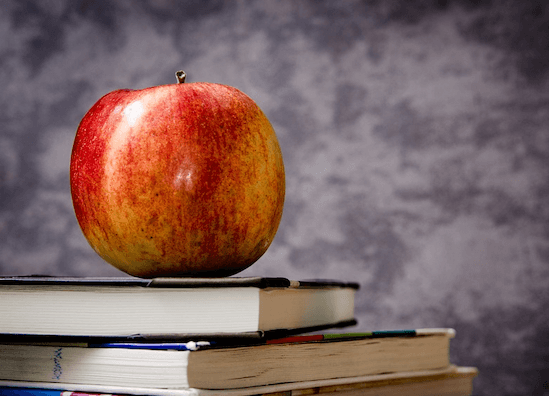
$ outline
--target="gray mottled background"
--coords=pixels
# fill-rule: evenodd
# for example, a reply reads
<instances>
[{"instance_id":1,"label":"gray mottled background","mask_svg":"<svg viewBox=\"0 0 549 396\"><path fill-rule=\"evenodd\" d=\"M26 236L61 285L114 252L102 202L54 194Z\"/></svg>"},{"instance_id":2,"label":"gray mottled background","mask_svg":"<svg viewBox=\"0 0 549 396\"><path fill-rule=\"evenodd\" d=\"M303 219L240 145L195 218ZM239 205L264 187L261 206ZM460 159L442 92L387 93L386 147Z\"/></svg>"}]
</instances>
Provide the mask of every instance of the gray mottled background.
<instances>
[{"instance_id":1,"label":"gray mottled background","mask_svg":"<svg viewBox=\"0 0 549 396\"><path fill-rule=\"evenodd\" d=\"M80 119L96 100L111 90L175 83L174 71L185 68L191 81L210 81L236 86L256 100L273 123L281 142L287 171L287 199L279 233L266 255L241 275L284 276L292 278L334 278L359 281L363 286L358 297L358 330L422 327L454 327L458 332L451 351L454 363L479 367L475 395L546 395L549 372L549 203L549 8L546 1L452 1L448 0L296 1L152 1L17 0L0 2L0 274L35 274L97 276L123 275L97 257L81 234L72 211L68 173L72 141Z\"/></svg>"}]
</instances>

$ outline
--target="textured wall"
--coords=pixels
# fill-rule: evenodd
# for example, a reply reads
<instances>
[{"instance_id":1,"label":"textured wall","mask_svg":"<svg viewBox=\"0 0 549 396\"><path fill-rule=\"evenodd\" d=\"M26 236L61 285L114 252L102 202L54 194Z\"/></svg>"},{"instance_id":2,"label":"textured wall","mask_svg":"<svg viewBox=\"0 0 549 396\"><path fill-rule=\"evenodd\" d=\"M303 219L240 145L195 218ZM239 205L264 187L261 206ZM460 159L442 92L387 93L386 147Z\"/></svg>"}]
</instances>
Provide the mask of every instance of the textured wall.
<instances>
[{"instance_id":1,"label":"textured wall","mask_svg":"<svg viewBox=\"0 0 549 396\"><path fill-rule=\"evenodd\" d=\"M274 124L281 143L287 170L287 200L279 233L266 255L241 275L286 276L292 278L335 278L358 281L363 285L358 298L359 330L419 327L454 327L457 331L451 358L459 364L478 366L482 372L475 382L477 395L541 395L549 377L549 341L547 307L549 303L549 176L549 9L546 2L513 0L503 1L226 1L31 1L1 1L0 33L0 274L122 275L97 257L84 240L73 215L68 182L68 165L74 132L83 114L101 95L118 88L138 88L175 82L174 71L185 68L191 81L212 81L236 86L256 100Z\"/></svg>"}]
</instances>

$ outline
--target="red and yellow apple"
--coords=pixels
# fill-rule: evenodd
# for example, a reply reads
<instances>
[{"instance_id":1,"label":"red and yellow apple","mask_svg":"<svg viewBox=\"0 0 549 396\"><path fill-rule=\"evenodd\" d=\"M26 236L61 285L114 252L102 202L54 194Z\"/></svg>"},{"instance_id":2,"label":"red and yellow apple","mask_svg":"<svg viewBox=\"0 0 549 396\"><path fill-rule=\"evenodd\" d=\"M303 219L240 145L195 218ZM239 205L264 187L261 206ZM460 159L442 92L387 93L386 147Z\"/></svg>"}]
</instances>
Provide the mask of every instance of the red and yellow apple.
<instances>
[{"instance_id":1,"label":"red and yellow apple","mask_svg":"<svg viewBox=\"0 0 549 396\"><path fill-rule=\"evenodd\" d=\"M71 157L70 170L71 192L76 216L84 235L94 250L105 260L117 268L131 275L147 278L163 276L227 276L237 273L257 261L269 247L277 231L282 214L285 190L285 176L282 155L275 132L266 116L254 101L238 89L224 85L204 82L184 83L184 75L177 84L165 85L138 90L116 90L102 97L83 117L76 134Z\"/></svg>"}]
</instances>

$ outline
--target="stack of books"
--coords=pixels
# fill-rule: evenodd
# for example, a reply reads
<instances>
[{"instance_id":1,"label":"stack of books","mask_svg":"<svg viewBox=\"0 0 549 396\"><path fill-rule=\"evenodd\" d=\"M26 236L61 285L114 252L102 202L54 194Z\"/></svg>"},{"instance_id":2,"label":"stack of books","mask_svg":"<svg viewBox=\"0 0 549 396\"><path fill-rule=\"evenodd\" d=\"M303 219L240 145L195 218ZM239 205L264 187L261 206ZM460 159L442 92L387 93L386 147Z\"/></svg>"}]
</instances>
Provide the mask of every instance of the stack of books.
<instances>
[{"instance_id":1,"label":"stack of books","mask_svg":"<svg viewBox=\"0 0 549 396\"><path fill-rule=\"evenodd\" d=\"M470 395L477 369L468 367L456 367L449 360L449 342L455 335L453 329L432 329L377 331L365 333L337 333L327 330L356 324L354 302L358 284L329 281L298 282L282 278L159 278L151 280L132 278L86 278L0 277L0 395L82 396L100 394L177 396L198 395L309 395L313 394L356 395Z\"/></svg>"}]
</instances>

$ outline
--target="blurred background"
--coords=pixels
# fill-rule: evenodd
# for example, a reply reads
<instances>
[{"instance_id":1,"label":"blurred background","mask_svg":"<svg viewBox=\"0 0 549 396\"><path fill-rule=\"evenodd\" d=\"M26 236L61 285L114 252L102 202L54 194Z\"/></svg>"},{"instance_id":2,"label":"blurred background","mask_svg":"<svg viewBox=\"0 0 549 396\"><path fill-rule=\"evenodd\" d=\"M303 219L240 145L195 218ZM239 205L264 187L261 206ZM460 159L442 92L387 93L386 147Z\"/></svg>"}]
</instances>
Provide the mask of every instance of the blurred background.
<instances>
[{"instance_id":1,"label":"blurred background","mask_svg":"<svg viewBox=\"0 0 549 396\"><path fill-rule=\"evenodd\" d=\"M357 331L426 327L454 327L458 333L451 350L453 362L481 369L475 383L475 395L549 395L549 166L549 7L547 1L497 0L243 1L174 1L1 0L0 17L0 275L31 275L124 276L96 255L84 239L74 216L69 188L69 160L75 132L84 113L103 95L118 88L139 88L175 82L175 70L185 69L189 81L210 81L235 86L254 98L270 119L279 137L286 165L287 187L284 215L277 235L266 255L240 275L283 276L294 279L333 278L360 282Z\"/></svg>"}]
</instances>

